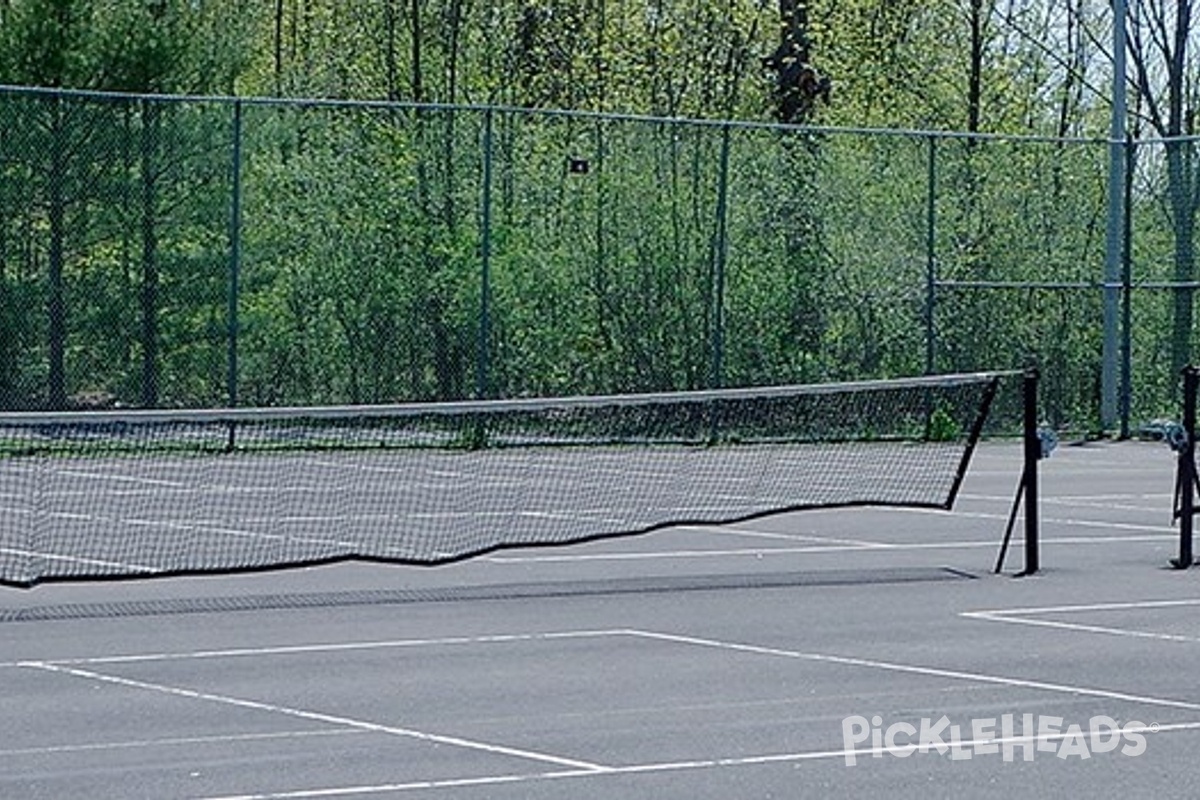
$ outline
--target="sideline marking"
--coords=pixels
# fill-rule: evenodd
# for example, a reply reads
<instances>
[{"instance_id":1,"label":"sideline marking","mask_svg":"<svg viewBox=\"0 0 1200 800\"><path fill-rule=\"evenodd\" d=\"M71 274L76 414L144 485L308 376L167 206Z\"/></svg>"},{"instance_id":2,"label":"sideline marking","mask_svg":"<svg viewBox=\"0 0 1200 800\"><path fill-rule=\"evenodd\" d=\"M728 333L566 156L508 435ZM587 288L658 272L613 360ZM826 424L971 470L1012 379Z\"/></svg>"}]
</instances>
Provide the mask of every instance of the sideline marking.
<instances>
[{"instance_id":1,"label":"sideline marking","mask_svg":"<svg viewBox=\"0 0 1200 800\"><path fill-rule=\"evenodd\" d=\"M167 695L271 713L365 731L380 733L437 744L442 744L499 755L509 756L592 772L601 772L610 768L597 764L518 748L398 727L292 707L114 676L93 671L44 662L22 662L23 667L63 674L96 682L149 691Z\"/></svg>"},{"instance_id":2,"label":"sideline marking","mask_svg":"<svg viewBox=\"0 0 1200 800\"><path fill-rule=\"evenodd\" d=\"M1033 615L1180 607L1200 605L1200 599L1138 601L1005 609L960 612L959 616L971 619L1018 624L1132 638L1191 643L1200 642L1200 637L1099 625L1027 618Z\"/></svg>"},{"instance_id":3,"label":"sideline marking","mask_svg":"<svg viewBox=\"0 0 1200 800\"><path fill-rule=\"evenodd\" d=\"M840 538L806 534L764 531L731 526L711 525L680 525L670 529L685 531L695 531L723 535L827 544L832 545L845 545L868 548L893 548L893 544L857 539Z\"/></svg>"},{"instance_id":4,"label":"sideline marking","mask_svg":"<svg viewBox=\"0 0 1200 800\"><path fill-rule=\"evenodd\" d=\"M339 729L312 731L285 731L269 733L217 735L108 742L101 742L72 745L56 745L26 748L0 750L0 757L30 756L126 749L144 749L197 744L247 742L268 740L355 735L364 735L367 731L355 729L343 728Z\"/></svg>"},{"instance_id":5,"label":"sideline marking","mask_svg":"<svg viewBox=\"0 0 1200 800\"><path fill-rule=\"evenodd\" d=\"M65 662L25 661L18 666L70 675L95 681L286 715L358 730L403 736L565 766L567 770L348 787L335 787L260 794L212 797L206 800L282 800L491 785L621 774L636 774L794 762L873 754L875 749L842 749L614 766L602 765L536 752L383 725L282 706L124 678L65 666ZM1200 710L1200 704L1170 699L1079 686L852 657L822 654L639 629L617 629L534 634L519 634L285 647L100 658L86 660L90 663L137 659L214 658L223 655L246 655L445 643L457 644L609 636L626 636L737 652L867 668L1048 691L1195 711ZM1200 599L1051 607L1047 608L1079 610L1120 607L1139 607L1200 604ZM1190 731L1200 729L1200 721L1147 726L1141 732ZM1038 737L1011 737L1013 742L1038 739ZM987 743L1009 740L987 739Z\"/></svg>"},{"instance_id":6,"label":"sideline marking","mask_svg":"<svg viewBox=\"0 0 1200 800\"><path fill-rule=\"evenodd\" d=\"M254 648L239 648L53 659L30 659L12 662L0 662L0 667L19 667L28 664L38 664L62 666L158 662L215 659L222 658L360 651L409 647L487 644L592 638L628 635L628 630L587 630L521 634L501 634L464 637L446 637L423 639L409 639L313 644L271 646Z\"/></svg>"},{"instance_id":7,"label":"sideline marking","mask_svg":"<svg viewBox=\"0 0 1200 800\"><path fill-rule=\"evenodd\" d=\"M519 556L480 555L479 559L501 564L644 560L738 556L760 558L772 556L821 553L862 552L890 553L907 550L947 550L981 548L996 549L997 543L992 539L976 541L946 541L857 544L837 544L790 547L777 547L700 550L684 550ZM1178 534L1167 528L1148 528L1148 530L1160 530L1173 532L1102 536L1043 537L1040 541L1044 545L1071 545L1177 541Z\"/></svg>"},{"instance_id":8,"label":"sideline marking","mask_svg":"<svg viewBox=\"0 0 1200 800\"><path fill-rule=\"evenodd\" d=\"M39 559L121 569L132 572L151 572L157 569L153 567L132 563L116 562L82 556L76 556L6 547L0 547L0 553L17 556L22 558Z\"/></svg>"},{"instance_id":9,"label":"sideline marking","mask_svg":"<svg viewBox=\"0 0 1200 800\"><path fill-rule=\"evenodd\" d=\"M441 789L448 789L598 777L663 773L706 769L764 765L844 758L851 756L867 756L884 755L889 752L886 747L873 748L809 751L741 757L650 763L614 767L601 771L573 770L398 783L324 788L253 794L210 796L200 800L300 800L304 798L322 798ZM959 743L963 748L986 744L998 745L1048 741L1065 738L1068 734L1061 732L1056 734L971 739ZM1131 733L1152 734L1200 730L1200 722L1136 726L1130 729ZM890 751L916 751L921 745L906 745Z\"/></svg>"},{"instance_id":10,"label":"sideline marking","mask_svg":"<svg viewBox=\"0 0 1200 800\"><path fill-rule=\"evenodd\" d=\"M1095 688L932 667L904 664L861 658L812 653L681 635L629 629L628 634L661 641L675 642L736 652L783 657L807 661L873 668L896 672L954 679L1096 697L1140 704L1200 711L1200 704L1168 698L1161 698Z\"/></svg>"}]
</instances>

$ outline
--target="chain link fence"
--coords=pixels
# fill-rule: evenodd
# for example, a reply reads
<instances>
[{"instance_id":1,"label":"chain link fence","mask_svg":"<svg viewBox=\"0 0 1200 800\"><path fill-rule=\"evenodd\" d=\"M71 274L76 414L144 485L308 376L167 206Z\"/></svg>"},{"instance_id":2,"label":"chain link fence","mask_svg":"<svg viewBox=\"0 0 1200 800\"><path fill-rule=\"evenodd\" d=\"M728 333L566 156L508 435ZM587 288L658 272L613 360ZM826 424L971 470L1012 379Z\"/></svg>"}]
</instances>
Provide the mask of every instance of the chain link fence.
<instances>
[{"instance_id":1,"label":"chain link fence","mask_svg":"<svg viewBox=\"0 0 1200 800\"><path fill-rule=\"evenodd\" d=\"M0 408L272 406L603 393L839 380L1042 365L1048 421L1085 432L1099 429L1108 159L1107 142L818 129L476 107L121 96L3 88L0 99ZM1119 288L1125 308L1122 427L1172 413L1180 364L1194 345L1193 142L1131 144L1127 275Z\"/></svg>"}]
</instances>

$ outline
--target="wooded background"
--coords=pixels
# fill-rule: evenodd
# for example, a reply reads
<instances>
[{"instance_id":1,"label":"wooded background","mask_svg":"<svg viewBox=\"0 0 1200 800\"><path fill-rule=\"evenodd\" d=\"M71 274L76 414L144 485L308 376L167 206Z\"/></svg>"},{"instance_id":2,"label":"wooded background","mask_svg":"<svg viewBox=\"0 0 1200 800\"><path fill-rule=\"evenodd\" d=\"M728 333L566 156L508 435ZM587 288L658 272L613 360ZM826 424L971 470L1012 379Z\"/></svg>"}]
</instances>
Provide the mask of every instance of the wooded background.
<instances>
[{"instance_id":1,"label":"wooded background","mask_svg":"<svg viewBox=\"0 0 1200 800\"><path fill-rule=\"evenodd\" d=\"M1063 427L1097 429L1112 67L1110 4L1093 0L624 1L332 0L0 0L0 127L0 407L267 405L604 392L813 381L1043 365L1050 421ZM1127 248L1125 425L1173 412L1178 369L1193 359L1196 217L1200 188L1193 130L1197 71L1190 2L1129 2L1129 214L1122 218Z\"/></svg>"}]
</instances>

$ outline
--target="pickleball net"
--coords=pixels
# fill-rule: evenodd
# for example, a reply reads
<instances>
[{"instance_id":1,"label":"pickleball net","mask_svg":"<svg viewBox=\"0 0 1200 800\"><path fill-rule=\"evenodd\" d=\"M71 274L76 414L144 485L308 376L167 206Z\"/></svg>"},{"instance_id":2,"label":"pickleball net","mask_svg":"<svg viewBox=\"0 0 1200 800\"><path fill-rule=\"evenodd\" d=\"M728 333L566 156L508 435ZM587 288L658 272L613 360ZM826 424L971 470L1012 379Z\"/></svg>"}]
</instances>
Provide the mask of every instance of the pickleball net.
<instances>
[{"instance_id":1,"label":"pickleball net","mask_svg":"<svg viewBox=\"0 0 1200 800\"><path fill-rule=\"evenodd\" d=\"M951 508L1001 382L1012 373L978 373L880 381L656 394L347 407L0 414L0 583L28 586L42 581L139 577L277 568L352 559L423 564L444 563L507 547L558 545L685 524L719 524L793 510L866 505Z\"/></svg>"}]
</instances>

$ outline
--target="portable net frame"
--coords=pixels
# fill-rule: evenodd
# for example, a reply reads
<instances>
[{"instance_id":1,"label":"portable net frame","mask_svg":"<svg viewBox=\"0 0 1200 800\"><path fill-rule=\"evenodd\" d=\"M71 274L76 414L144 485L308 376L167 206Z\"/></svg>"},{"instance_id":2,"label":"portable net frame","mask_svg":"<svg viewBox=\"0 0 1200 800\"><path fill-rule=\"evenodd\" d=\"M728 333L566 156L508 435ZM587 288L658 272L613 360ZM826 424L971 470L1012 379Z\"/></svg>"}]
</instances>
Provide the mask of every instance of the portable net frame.
<instances>
[{"instance_id":1,"label":"portable net frame","mask_svg":"<svg viewBox=\"0 0 1200 800\"><path fill-rule=\"evenodd\" d=\"M355 407L0 414L0 582L26 587L42 581L140 577L277 568L351 559L438 565L506 547L558 545L685 524L719 524L793 510L865 505L951 508L1001 380L1013 373L979 373L869 382L656 394Z\"/></svg>"}]
</instances>

